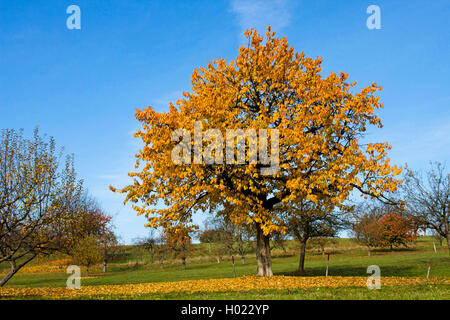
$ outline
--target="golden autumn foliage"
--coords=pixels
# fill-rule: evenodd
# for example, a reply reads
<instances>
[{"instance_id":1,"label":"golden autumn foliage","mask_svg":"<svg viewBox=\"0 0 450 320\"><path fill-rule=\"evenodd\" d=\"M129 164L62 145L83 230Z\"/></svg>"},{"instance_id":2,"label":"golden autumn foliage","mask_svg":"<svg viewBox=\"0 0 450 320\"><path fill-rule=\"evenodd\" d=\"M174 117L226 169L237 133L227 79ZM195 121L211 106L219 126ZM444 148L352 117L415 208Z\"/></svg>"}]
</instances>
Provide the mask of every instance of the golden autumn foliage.
<instances>
[{"instance_id":1,"label":"golden autumn foliage","mask_svg":"<svg viewBox=\"0 0 450 320\"><path fill-rule=\"evenodd\" d=\"M192 89L174 104L170 103L168 112L158 113L150 107L135 112L143 128L135 133L135 137L142 140L144 146L137 155L136 171L128 175L134 179L134 183L119 190L111 189L126 194L126 202L131 200L137 213L148 218L148 226L166 228L179 224L192 223L192 213L197 210L208 211L230 203L234 209L229 211L229 219L236 224L254 224L260 237L259 247L268 243L265 238L275 231L284 231L280 219L274 211L274 206L301 198L316 202L321 201L333 206L341 205L355 189L374 197L383 197L384 192L396 190L399 181L394 177L402 170L390 164L387 152L390 148L389 143L369 143L362 145L360 141L369 125L381 127L381 121L375 114L376 110L383 107L375 93L382 88L375 83L354 93L356 83L347 81L349 75L343 72L322 77L321 58L310 58L293 50L286 38L277 38L269 26L265 39L252 29L245 33L249 43L248 47L240 47L238 56L232 61L218 59L193 71L191 79ZM218 149L211 153L211 146L230 129L279 130L279 171L263 176L264 165L260 160L255 164L225 163L225 153ZM177 164L171 160L172 149L181 141L172 139L173 131L182 128L194 136L194 121L202 121L202 132L216 132L216 136L202 145L203 156L223 156L222 163L213 165L205 163ZM195 141L190 140L191 150L198 148ZM164 207L155 208L159 202L164 202ZM247 148L245 159L251 157Z\"/></svg>"},{"instance_id":2,"label":"golden autumn foliage","mask_svg":"<svg viewBox=\"0 0 450 320\"><path fill-rule=\"evenodd\" d=\"M0 207L0 263L8 263L10 267L9 271L0 278L0 286L5 285L13 276L34 259L38 259L56 252L70 253L80 239L84 239L88 236L93 236L103 243L107 241L111 234L111 217L102 211L83 187L83 182L77 178L73 156L66 156L64 160L62 151L58 151L53 138L40 135L36 128L33 136L30 140L25 138L22 130L5 129L0 132ZM27 268L31 272L39 272L56 268L39 266Z\"/></svg>"},{"instance_id":3,"label":"golden autumn foliage","mask_svg":"<svg viewBox=\"0 0 450 320\"><path fill-rule=\"evenodd\" d=\"M244 276L246 277L215 279L195 280L171 282L159 282L140 284L114 285L83 286L79 289L70 289L59 287L17 288L0 288L0 297L14 297L37 296L48 298L73 298L87 296L110 295L135 295L157 293L184 292L222 292L229 291L233 292L240 291L272 289L284 289L313 288L326 287L330 288L345 287L366 287L367 283L367 277L342 277L338 276L320 277L298 277L280 276L266 277ZM404 277L383 277L380 282L383 286L406 285L412 285L429 283L450 284L450 279L445 279L431 278L428 280L424 278Z\"/></svg>"},{"instance_id":4,"label":"golden autumn foliage","mask_svg":"<svg viewBox=\"0 0 450 320\"><path fill-rule=\"evenodd\" d=\"M101 262L103 258L103 251L100 242L97 237L90 235L76 241L75 245L71 249L71 256L73 260L74 264L78 265L85 266L87 274L89 275L89 267L93 265L97 264Z\"/></svg>"},{"instance_id":5,"label":"golden autumn foliage","mask_svg":"<svg viewBox=\"0 0 450 320\"><path fill-rule=\"evenodd\" d=\"M5 129L0 132L0 190L0 263L7 262L10 266L10 271L0 279L1 287L24 266L38 256L50 254L67 246L70 242L71 235L69 231L71 226L77 218L77 207L83 191L82 182L77 179L72 156L67 156L65 162L61 161L62 153L57 151L54 139L41 137L37 128L31 139L24 139L22 131Z\"/></svg>"},{"instance_id":6,"label":"golden autumn foliage","mask_svg":"<svg viewBox=\"0 0 450 320\"><path fill-rule=\"evenodd\" d=\"M28 266L23 267L19 272L22 273L59 273L63 271L72 263L72 259L58 259L56 260L52 260L45 263L42 263L38 265Z\"/></svg>"}]
</instances>

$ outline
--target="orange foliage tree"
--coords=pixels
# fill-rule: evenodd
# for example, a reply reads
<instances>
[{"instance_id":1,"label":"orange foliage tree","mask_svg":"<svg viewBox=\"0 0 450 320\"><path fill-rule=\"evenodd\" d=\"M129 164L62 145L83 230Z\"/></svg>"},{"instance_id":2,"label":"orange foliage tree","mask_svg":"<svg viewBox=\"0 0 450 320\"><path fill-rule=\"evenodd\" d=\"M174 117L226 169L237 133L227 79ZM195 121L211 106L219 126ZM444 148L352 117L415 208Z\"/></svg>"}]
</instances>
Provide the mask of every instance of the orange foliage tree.
<instances>
[{"instance_id":1,"label":"orange foliage tree","mask_svg":"<svg viewBox=\"0 0 450 320\"><path fill-rule=\"evenodd\" d=\"M393 246L398 246L402 245L407 246L408 243L414 240L417 236L414 226L411 219L403 217L396 213L387 213L381 218L377 222L379 227L378 229L380 233L379 237L380 241L380 246L384 247L389 246L392 250Z\"/></svg>"},{"instance_id":2,"label":"orange foliage tree","mask_svg":"<svg viewBox=\"0 0 450 320\"><path fill-rule=\"evenodd\" d=\"M396 190L398 182L395 177L402 169L390 165L387 152L391 147L386 143L369 143L362 145L360 140L369 125L381 127L381 122L374 111L382 106L375 94L380 88L375 83L352 94L355 83L347 82L348 75L343 72L321 77L321 58L312 59L294 51L285 38L277 38L268 26L265 40L253 29L245 32L249 46L239 48L239 54L235 60L228 62L224 59L213 60L206 68L195 69L191 77L192 91L183 93L183 97L174 104L170 103L168 112L158 113L150 107L135 112L143 128L135 133L135 137L143 140L144 146L137 155L136 171L128 175L134 179L134 183L116 191L126 194L125 202L131 201L137 213L145 215L151 227L166 229L175 224L188 224L192 222L192 213L198 210L207 211L230 205L235 209L228 211L229 219L237 225L251 225L255 228L257 241L257 275L272 276L272 269L269 240L272 233L286 231L274 209L276 205L299 199L326 202L335 206L341 205L355 189L373 197L384 199L383 192ZM260 157L256 162L250 161L252 149L245 148L245 163L238 162L233 153L231 163L227 160L221 140L230 129L265 131L271 139L271 157L278 155L277 170L270 171ZM172 161L172 152L184 144L188 150L200 150L200 156L182 153L186 163ZM193 124L202 121L200 132L210 142L205 145L189 138L200 131ZM158 201L164 201L164 207L157 207ZM182 129L182 135L177 135L177 129ZM251 139L247 137L247 145L251 146ZM216 159L213 164L204 159Z\"/></svg>"}]
</instances>

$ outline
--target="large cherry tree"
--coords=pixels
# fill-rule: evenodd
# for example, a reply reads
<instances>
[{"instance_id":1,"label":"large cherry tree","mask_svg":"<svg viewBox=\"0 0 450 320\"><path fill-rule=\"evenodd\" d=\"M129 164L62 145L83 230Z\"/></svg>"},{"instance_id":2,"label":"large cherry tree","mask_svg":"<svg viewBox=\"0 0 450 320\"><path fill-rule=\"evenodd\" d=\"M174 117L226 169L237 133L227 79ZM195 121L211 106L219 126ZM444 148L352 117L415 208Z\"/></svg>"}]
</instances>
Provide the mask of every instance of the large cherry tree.
<instances>
[{"instance_id":1,"label":"large cherry tree","mask_svg":"<svg viewBox=\"0 0 450 320\"><path fill-rule=\"evenodd\" d=\"M348 75L344 73L321 76L321 58L307 58L303 52L298 54L285 38L278 38L268 27L265 40L254 30L247 31L248 46L240 47L238 56L232 61L219 59L194 71L191 78L192 91L183 93L183 98L172 104L168 112L158 113L150 107L135 113L143 128L134 135L145 144L137 155L136 172L129 174L135 182L117 191L127 194L125 201L133 202L135 210L148 218L150 227L171 228L175 225L188 225L192 223L192 214L196 211L213 211L231 205L234 210L227 210L232 223L254 225L257 237L257 275L272 276L272 269L269 240L271 233L285 230L274 208L278 204L303 199L338 206L345 201L353 190L382 199L384 192L396 190L398 182L395 177L401 170L395 166L391 166L386 153L391 147L386 143L361 143L361 138L369 125L381 127L381 122L374 112L383 106L375 94L380 88L375 83L356 92L354 83L347 82ZM231 162L223 142L228 130L253 129L260 134L259 145L266 157L253 158L252 137L248 136L244 164L234 152ZM184 162L173 161L173 151L192 151L183 153ZM201 142L191 138L199 134L198 122L201 121ZM268 168L267 156L278 159ZM263 138L272 141L264 144Z\"/></svg>"}]
</instances>

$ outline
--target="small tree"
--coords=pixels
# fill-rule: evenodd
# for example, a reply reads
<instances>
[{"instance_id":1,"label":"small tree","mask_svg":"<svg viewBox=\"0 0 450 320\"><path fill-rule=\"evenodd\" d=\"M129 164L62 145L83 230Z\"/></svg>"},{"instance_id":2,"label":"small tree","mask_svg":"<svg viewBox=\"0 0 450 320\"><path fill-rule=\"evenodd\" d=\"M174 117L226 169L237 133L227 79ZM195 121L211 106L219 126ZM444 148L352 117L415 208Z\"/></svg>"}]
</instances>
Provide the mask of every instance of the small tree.
<instances>
[{"instance_id":1,"label":"small tree","mask_svg":"<svg viewBox=\"0 0 450 320\"><path fill-rule=\"evenodd\" d=\"M201 243L204 243L208 245L208 252L211 253L212 251L212 246L215 241L215 234L214 236L215 230L210 230L207 225L205 225L205 229L200 231L199 232L199 239Z\"/></svg>"},{"instance_id":2,"label":"small tree","mask_svg":"<svg viewBox=\"0 0 450 320\"><path fill-rule=\"evenodd\" d=\"M177 226L171 227L166 229L163 234L164 240L168 247L181 259L183 271L186 269L186 260L191 248L191 235L194 231L193 227Z\"/></svg>"},{"instance_id":3,"label":"small tree","mask_svg":"<svg viewBox=\"0 0 450 320\"><path fill-rule=\"evenodd\" d=\"M394 245L395 246L403 245L405 246L416 238L416 234L410 219L402 217L399 213L387 213L380 218L377 222L379 226L380 238L380 246L389 246L392 251Z\"/></svg>"},{"instance_id":4,"label":"small tree","mask_svg":"<svg viewBox=\"0 0 450 320\"><path fill-rule=\"evenodd\" d=\"M83 198L81 209L81 213L75 224L73 226L73 237L75 242L79 239L87 237L92 237L97 239L102 248L103 262L103 272L107 272L107 266L109 261L117 254L119 250L117 238L113 231L114 227L112 223L112 217L102 210L97 202L86 194L85 194ZM69 246L68 250L70 255L71 248Z\"/></svg>"},{"instance_id":5,"label":"small tree","mask_svg":"<svg viewBox=\"0 0 450 320\"><path fill-rule=\"evenodd\" d=\"M437 162L431 163L431 167L426 174L425 178L419 173L411 170L407 170L403 184L403 188L407 205L408 211L418 224L425 228L434 230L438 234L447 240L448 249L450 255L450 174L445 170L445 166Z\"/></svg>"},{"instance_id":6,"label":"small tree","mask_svg":"<svg viewBox=\"0 0 450 320\"><path fill-rule=\"evenodd\" d=\"M167 258L169 254L170 249L166 243L165 242L165 237L163 236L164 237L159 237L155 239L156 243L155 252L155 254L159 262L161 269L164 269L164 262Z\"/></svg>"},{"instance_id":7,"label":"small tree","mask_svg":"<svg viewBox=\"0 0 450 320\"><path fill-rule=\"evenodd\" d=\"M232 223L224 214L227 209L228 211L228 206L225 206L225 209L219 210L215 216L209 219L207 223L211 229L209 231L209 236L215 245L215 251L218 264L219 264L224 254L233 255L235 251L235 245L237 241L236 234L237 226Z\"/></svg>"},{"instance_id":8,"label":"small tree","mask_svg":"<svg viewBox=\"0 0 450 320\"><path fill-rule=\"evenodd\" d=\"M235 244L237 240L236 235L237 226L230 221L230 220L224 213L226 209L218 212L215 218L211 219L216 231L217 242L223 246L225 252L230 256L234 254L235 250Z\"/></svg>"},{"instance_id":9,"label":"small tree","mask_svg":"<svg viewBox=\"0 0 450 320\"><path fill-rule=\"evenodd\" d=\"M214 217L208 221L208 225L213 228L209 230L208 235L212 242L216 243L216 251L218 262L220 262L221 256L225 253L232 255L238 253L241 257L242 264L245 264L245 256L248 250L252 248L254 235L253 229L251 225L243 224L236 224L231 221L227 213L231 209L231 205L227 204L223 209L218 211L215 217Z\"/></svg>"},{"instance_id":10,"label":"small tree","mask_svg":"<svg viewBox=\"0 0 450 320\"><path fill-rule=\"evenodd\" d=\"M72 239L81 238L87 236L93 236L99 239L104 238L102 237L108 238L113 231L112 217L103 210L101 208L97 201L91 197L85 192L79 203L78 211L79 213L75 222L71 226L71 234L73 235Z\"/></svg>"},{"instance_id":11,"label":"small tree","mask_svg":"<svg viewBox=\"0 0 450 320\"><path fill-rule=\"evenodd\" d=\"M432 232L432 238L439 242L439 246L442 247L443 245L443 241L446 239L440 235L442 234L440 234L434 230L430 231Z\"/></svg>"},{"instance_id":12,"label":"small tree","mask_svg":"<svg viewBox=\"0 0 450 320\"><path fill-rule=\"evenodd\" d=\"M337 239L331 237L323 236L316 236L318 237L314 237L309 240L309 244L313 247L319 248L323 256L325 253L325 248L327 245L328 244L336 245L337 243Z\"/></svg>"},{"instance_id":13,"label":"small tree","mask_svg":"<svg viewBox=\"0 0 450 320\"><path fill-rule=\"evenodd\" d=\"M242 226L237 226L235 229L235 236L234 236L236 240L235 243L236 243L237 251L241 257L242 264L246 264L246 261L245 256L247 252L254 248L254 231L252 227L248 225L240 225Z\"/></svg>"},{"instance_id":14,"label":"small tree","mask_svg":"<svg viewBox=\"0 0 450 320\"><path fill-rule=\"evenodd\" d=\"M228 245L223 241L226 237L223 232L223 231L215 229L207 229L200 232L199 236L200 242L208 244L208 252L214 252L216 257L217 263L220 263L224 254L226 253Z\"/></svg>"},{"instance_id":15,"label":"small tree","mask_svg":"<svg viewBox=\"0 0 450 320\"><path fill-rule=\"evenodd\" d=\"M340 229L343 225L342 218L333 212L333 206L326 206L320 200L316 203L305 198L280 206L279 210L284 218L284 222L287 227L289 234L299 241L300 247L299 272L304 272L307 242L310 238L317 237L332 237L336 235L338 229Z\"/></svg>"},{"instance_id":16,"label":"small tree","mask_svg":"<svg viewBox=\"0 0 450 320\"><path fill-rule=\"evenodd\" d=\"M57 153L53 137L47 140L41 137L36 128L33 138L28 140L23 137L22 131L4 130L0 131L0 263L9 262L10 270L0 281L0 287L4 285L25 265L38 256L47 255L68 247L72 240L71 227L78 217L80 199L82 192L82 183L77 180L72 157L66 157L65 167L60 164L62 153Z\"/></svg>"},{"instance_id":17,"label":"small tree","mask_svg":"<svg viewBox=\"0 0 450 320\"><path fill-rule=\"evenodd\" d=\"M217 263L221 263L222 259L223 261L223 256L226 255L227 251L227 247L226 243L222 242L222 240L224 237L223 233L221 231L217 231L217 229L215 235L217 238L215 239L218 239L214 246L214 250L217 262Z\"/></svg>"},{"instance_id":18,"label":"small tree","mask_svg":"<svg viewBox=\"0 0 450 320\"><path fill-rule=\"evenodd\" d=\"M371 254L371 249L375 247L380 246L381 240L381 233L380 226L377 222L380 216L380 214L374 209L365 204L360 204L356 209L354 213L354 220L352 224L352 232L355 239L358 243L362 244L367 247L369 257Z\"/></svg>"},{"instance_id":19,"label":"small tree","mask_svg":"<svg viewBox=\"0 0 450 320\"><path fill-rule=\"evenodd\" d=\"M107 272L107 267L109 262L116 258L119 254L120 252L120 248L117 237L113 232L110 232L105 234L100 238L100 242L103 252L103 272Z\"/></svg>"},{"instance_id":20,"label":"small tree","mask_svg":"<svg viewBox=\"0 0 450 320\"><path fill-rule=\"evenodd\" d=\"M71 250L71 256L73 261L75 265L85 266L87 275L89 276L89 268L93 265L100 263L103 259L103 252L102 247L98 239L94 236L91 235L77 240L75 244Z\"/></svg>"},{"instance_id":21,"label":"small tree","mask_svg":"<svg viewBox=\"0 0 450 320\"><path fill-rule=\"evenodd\" d=\"M150 262L153 263L154 262L154 258L156 251L157 238L154 235L154 230L151 230L149 235L147 237L141 238L137 238L135 241L136 245L148 252L150 258Z\"/></svg>"}]
</instances>

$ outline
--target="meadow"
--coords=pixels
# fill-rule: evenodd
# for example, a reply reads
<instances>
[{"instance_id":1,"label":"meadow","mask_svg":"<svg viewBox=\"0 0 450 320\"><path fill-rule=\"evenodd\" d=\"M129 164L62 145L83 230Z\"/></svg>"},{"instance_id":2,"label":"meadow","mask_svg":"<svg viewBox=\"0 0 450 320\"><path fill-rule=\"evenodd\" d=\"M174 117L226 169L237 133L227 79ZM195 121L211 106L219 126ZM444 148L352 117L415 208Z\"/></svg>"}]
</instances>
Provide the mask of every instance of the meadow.
<instances>
[{"instance_id":1,"label":"meadow","mask_svg":"<svg viewBox=\"0 0 450 320\"><path fill-rule=\"evenodd\" d=\"M82 287L79 291L65 289L68 275L65 270L70 260L61 255L35 261L21 271L9 281L5 287L0 289L0 299L399 299L450 299L450 257L446 246L441 246L436 242L437 253L433 247L433 237L419 237L414 245L404 248L374 250L369 257L365 249L349 239L341 239L332 246L325 249L325 253L330 253L329 276L325 277L327 255L313 249L308 250L306 260L306 272L301 274L294 272L298 266L298 255L295 241L288 241L285 250L278 248L273 250L273 270L275 276L271 279L255 278L256 264L254 253L249 253L246 257L246 264L242 264L241 259L236 256L235 265L236 279L234 275L231 257L227 256L218 264L206 244L193 244L186 270L182 270L180 261L174 259L166 262L162 268L156 259L152 264L148 253L135 246L125 246L121 255L117 260L109 264L107 273L103 273L100 265L93 268L87 277L83 272L81 280ZM367 269L369 265L378 265L381 271L381 290L370 290L366 287ZM0 265L0 273L6 272L7 265ZM426 278L429 263L431 264L430 279Z\"/></svg>"}]
</instances>

